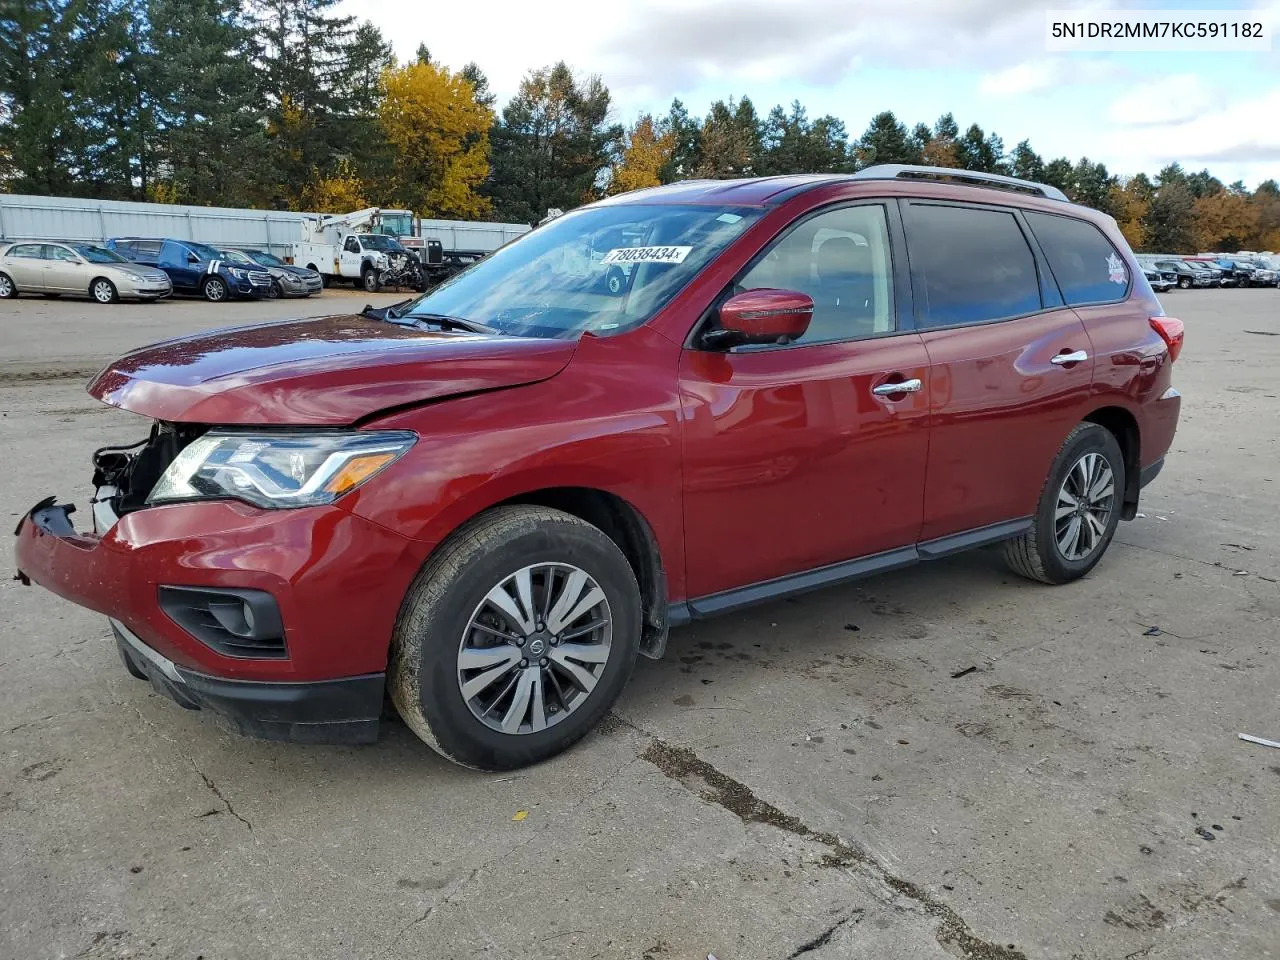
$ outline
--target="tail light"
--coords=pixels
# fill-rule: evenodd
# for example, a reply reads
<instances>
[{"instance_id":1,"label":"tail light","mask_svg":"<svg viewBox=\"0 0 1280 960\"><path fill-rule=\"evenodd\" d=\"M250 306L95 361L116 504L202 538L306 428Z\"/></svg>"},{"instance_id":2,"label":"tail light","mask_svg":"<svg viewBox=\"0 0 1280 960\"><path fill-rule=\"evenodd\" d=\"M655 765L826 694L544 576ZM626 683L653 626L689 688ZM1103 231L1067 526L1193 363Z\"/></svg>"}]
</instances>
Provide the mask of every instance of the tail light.
<instances>
[{"instance_id":1,"label":"tail light","mask_svg":"<svg viewBox=\"0 0 1280 960\"><path fill-rule=\"evenodd\" d=\"M1181 351L1184 341L1184 323L1180 319L1164 316L1154 316L1149 319L1150 326L1157 332L1167 345L1170 359L1170 363L1176 361Z\"/></svg>"}]
</instances>

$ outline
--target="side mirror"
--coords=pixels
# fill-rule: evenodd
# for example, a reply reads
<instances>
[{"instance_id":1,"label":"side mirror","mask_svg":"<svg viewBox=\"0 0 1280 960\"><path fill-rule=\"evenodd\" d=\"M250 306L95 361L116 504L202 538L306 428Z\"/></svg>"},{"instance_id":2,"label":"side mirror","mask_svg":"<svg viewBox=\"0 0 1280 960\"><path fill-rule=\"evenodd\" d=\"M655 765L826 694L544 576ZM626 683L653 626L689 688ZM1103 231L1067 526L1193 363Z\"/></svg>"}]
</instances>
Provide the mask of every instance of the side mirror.
<instances>
[{"instance_id":1,"label":"side mirror","mask_svg":"<svg viewBox=\"0 0 1280 960\"><path fill-rule=\"evenodd\" d=\"M719 308L719 326L703 338L709 346L726 347L744 344L770 344L791 342L804 335L812 318L814 303L809 295L797 291L768 288L759 288L733 296Z\"/></svg>"},{"instance_id":2,"label":"side mirror","mask_svg":"<svg viewBox=\"0 0 1280 960\"><path fill-rule=\"evenodd\" d=\"M187 259L187 263L196 263L200 262L198 257L194 254L188 252Z\"/></svg>"}]
</instances>

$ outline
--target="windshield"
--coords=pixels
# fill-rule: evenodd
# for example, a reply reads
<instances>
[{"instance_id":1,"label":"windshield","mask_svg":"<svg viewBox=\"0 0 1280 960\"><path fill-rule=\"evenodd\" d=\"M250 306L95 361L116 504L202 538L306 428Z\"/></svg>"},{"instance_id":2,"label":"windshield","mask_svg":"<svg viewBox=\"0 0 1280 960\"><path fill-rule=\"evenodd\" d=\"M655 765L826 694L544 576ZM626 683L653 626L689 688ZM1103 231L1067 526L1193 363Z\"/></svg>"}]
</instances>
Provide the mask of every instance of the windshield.
<instances>
[{"instance_id":1,"label":"windshield","mask_svg":"<svg viewBox=\"0 0 1280 960\"><path fill-rule=\"evenodd\" d=\"M268 266L281 267L286 265L280 259L271 254L264 251L255 250L247 251L252 258L259 264Z\"/></svg>"},{"instance_id":2,"label":"windshield","mask_svg":"<svg viewBox=\"0 0 1280 960\"><path fill-rule=\"evenodd\" d=\"M254 265L254 261L246 254L238 250L227 249L220 251L221 256L232 261L232 262L249 265Z\"/></svg>"},{"instance_id":3,"label":"windshield","mask_svg":"<svg viewBox=\"0 0 1280 960\"><path fill-rule=\"evenodd\" d=\"M222 255L215 249L204 244L192 242L184 241L182 242L191 252L204 261L211 261L217 259L221 259Z\"/></svg>"},{"instance_id":4,"label":"windshield","mask_svg":"<svg viewBox=\"0 0 1280 960\"><path fill-rule=\"evenodd\" d=\"M507 334L547 338L570 337L585 331L608 333L629 329L646 321L661 308L715 256L761 216L759 209L685 205L618 204L583 209L560 217L506 245L416 301L407 315L444 315L487 324Z\"/></svg>"},{"instance_id":5,"label":"windshield","mask_svg":"<svg viewBox=\"0 0 1280 960\"><path fill-rule=\"evenodd\" d=\"M93 263L126 263L130 261L113 251L91 244L72 244L72 249L87 261Z\"/></svg>"},{"instance_id":6,"label":"windshield","mask_svg":"<svg viewBox=\"0 0 1280 960\"><path fill-rule=\"evenodd\" d=\"M386 252L398 252L404 249L395 238L378 234L360 235L359 241L364 249Z\"/></svg>"},{"instance_id":7,"label":"windshield","mask_svg":"<svg viewBox=\"0 0 1280 960\"><path fill-rule=\"evenodd\" d=\"M401 237L412 235L411 214L406 213L398 214L389 214L385 212L381 215L382 223L380 233Z\"/></svg>"}]
</instances>

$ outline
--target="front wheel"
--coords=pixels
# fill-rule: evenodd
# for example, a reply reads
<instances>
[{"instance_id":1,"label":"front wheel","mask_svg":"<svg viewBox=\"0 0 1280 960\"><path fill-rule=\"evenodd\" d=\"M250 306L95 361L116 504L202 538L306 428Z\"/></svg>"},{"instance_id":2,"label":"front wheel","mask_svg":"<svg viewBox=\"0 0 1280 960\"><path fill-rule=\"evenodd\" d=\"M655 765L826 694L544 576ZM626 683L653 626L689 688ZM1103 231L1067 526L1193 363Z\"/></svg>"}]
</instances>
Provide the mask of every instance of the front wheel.
<instances>
[{"instance_id":1,"label":"front wheel","mask_svg":"<svg viewBox=\"0 0 1280 960\"><path fill-rule=\"evenodd\" d=\"M1126 481L1126 470L1122 453L1114 435L1101 425L1085 422L1076 426L1063 442L1044 486L1031 530L1003 545L1005 559L1012 570L1026 578L1052 584L1066 583L1083 576L1101 559L1114 535L1120 517Z\"/></svg>"},{"instance_id":2,"label":"front wheel","mask_svg":"<svg viewBox=\"0 0 1280 960\"><path fill-rule=\"evenodd\" d=\"M367 292L371 293L376 292L380 289L380 284L377 271L373 269L366 269L362 274L363 289Z\"/></svg>"},{"instance_id":3,"label":"front wheel","mask_svg":"<svg viewBox=\"0 0 1280 960\"><path fill-rule=\"evenodd\" d=\"M1183 277L1178 280L1178 287L1184 290L1192 288L1192 280L1187 277Z\"/></svg>"},{"instance_id":4,"label":"front wheel","mask_svg":"<svg viewBox=\"0 0 1280 960\"><path fill-rule=\"evenodd\" d=\"M203 285L202 290L204 298L210 302L221 302L227 299L228 293L228 289L224 281L217 277L213 276L208 278Z\"/></svg>"},{"instance_id":5,"label":"front wheel","mask_svg":"<svg viewBox=\"0 0 1280 960\"><path fill-rule=\"evenodd\" d=\"M615 701L629 677L639 647L642 605L634 573L619 547L599 529L565 512L534 506L506 506L489 511L457 531L422 569L404 604L394 633L388 675L390 697L408 726L431 747L455 762L478 769L506 770L538 762L566 750L594 726Z\"/></svg>"},{"instance_id":6,"label":"front wheel","mask_svg":"<svg viewBox=\"0 0 1280 960\"><path fill-rule=\"evenodd\" d=\"M114 284L106 278L99 278L94 280L90 287L90 294L94 300L104 305L113 303L118 300L118 292Z\"/></svg>"},{"instance_id":7,"label":"front wheel","mask_svg":"<svg viewBox=\"0 0 1280 960\"><path fill-rule=\"evenodd\" d=\"M282 289L278 281L273 279L269 290L266 296L270 299L277 299L283 296Z\"/></svg>"}]
</instances>

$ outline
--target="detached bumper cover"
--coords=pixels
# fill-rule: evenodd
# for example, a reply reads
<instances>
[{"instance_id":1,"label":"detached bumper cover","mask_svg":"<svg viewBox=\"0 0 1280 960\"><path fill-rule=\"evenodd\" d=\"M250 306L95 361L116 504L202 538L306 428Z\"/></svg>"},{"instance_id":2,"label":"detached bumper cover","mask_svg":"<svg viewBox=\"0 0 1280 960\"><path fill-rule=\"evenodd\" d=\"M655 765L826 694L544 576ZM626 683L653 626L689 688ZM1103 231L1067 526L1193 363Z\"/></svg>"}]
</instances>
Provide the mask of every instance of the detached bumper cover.
<instances>
[{"instance_id":1,"label":"detached bumper cover","mask_svg":"<svg viewBox=\"0 0 1280 960\"><path fill-rule=\"evenodd\" d=\"M231 680L210 676L182 668L148 647L120 621L110 620L119 651L129 673L148 679L156 690L186 709L208 710L220 716L235 732L264 739L314 744L361 744L376 741L384 694L385 676L381 673L335 680L304 683L279 683Z\"/></svg>"}]
</instances>

